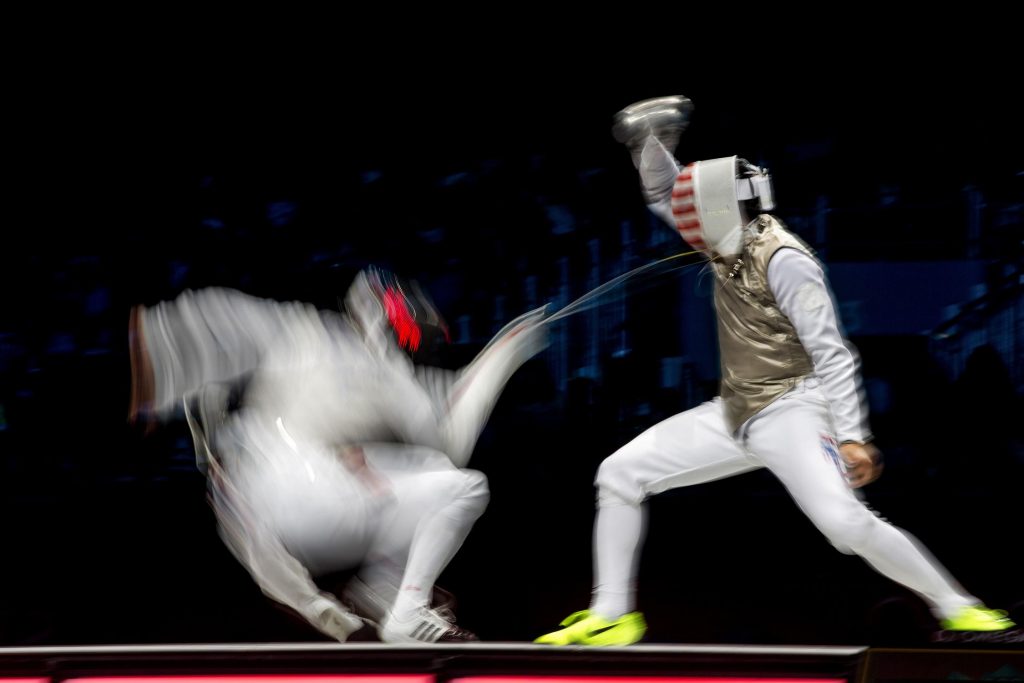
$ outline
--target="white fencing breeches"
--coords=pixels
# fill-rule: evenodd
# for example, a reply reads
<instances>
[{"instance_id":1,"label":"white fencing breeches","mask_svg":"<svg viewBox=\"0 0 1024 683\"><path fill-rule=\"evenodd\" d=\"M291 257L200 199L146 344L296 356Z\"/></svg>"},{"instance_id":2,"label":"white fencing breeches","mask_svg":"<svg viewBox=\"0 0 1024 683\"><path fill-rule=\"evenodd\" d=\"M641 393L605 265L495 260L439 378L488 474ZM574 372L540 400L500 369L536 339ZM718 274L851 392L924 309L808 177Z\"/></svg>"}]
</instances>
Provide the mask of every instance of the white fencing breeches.
<instances>
[{"instance_id":1,"label":"white fencing breeches","mask_svg":"<svg viewBox=\"0 0 1024 683\"><path fill-rule=\"evenodd\" d=\"M598 489L598 510L594 533L594 595L591 609L611 618L634 609L636 564L643 532L642 503L649 496L671 489L719 479L767 466L774 473L803 512L839 551L857 554L884 575L918 593L940 617L979 601L964 592L938 563L905 534L873 514L847 485L837 448L827 402L816 380L810 378L762 410L732 435L725 424L723 407L719 398L659 422L607 458L599 468L595 482Z\"/></svg>"}]
</instances>

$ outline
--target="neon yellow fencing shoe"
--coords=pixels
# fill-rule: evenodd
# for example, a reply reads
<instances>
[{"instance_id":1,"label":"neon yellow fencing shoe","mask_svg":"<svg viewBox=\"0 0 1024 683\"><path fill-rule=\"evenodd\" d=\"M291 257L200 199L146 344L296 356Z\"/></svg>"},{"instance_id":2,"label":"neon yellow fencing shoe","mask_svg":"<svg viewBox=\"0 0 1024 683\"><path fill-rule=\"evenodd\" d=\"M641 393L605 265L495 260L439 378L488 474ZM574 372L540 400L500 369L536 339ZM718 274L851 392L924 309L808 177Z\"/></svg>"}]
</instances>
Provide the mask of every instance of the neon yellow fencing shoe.
<instances>
[{"instance_id":1,"label":"neon yellow fencing shoe","mask_svg":"<svg viewBox=\"0 0 1024 683\"><path fill-rule=\"evenodd\" d=\"M643 615L639 612L631 612L611 621L597 615L592 615L587 609L573 613L561 622L562 629L539 637L533 642L537 643L562 646L574 644L594 646L623 646L635 643L643 637L647 628Z\"/></svg>"},{"instance_id":2,"label":"neon yellow fencing shoe","mask_svg":"<svg viewBox=\"0 0 1024 683\"><path fill-rule=\"evenodd\" d=\"M941 620L941 625L943 629L954 631L999 631L1012 628L1017 626L1008 616L1006 611L989 609L983 606L972 606L962 608L958 614L951 618Z\"/></svg>"}]
</instances>

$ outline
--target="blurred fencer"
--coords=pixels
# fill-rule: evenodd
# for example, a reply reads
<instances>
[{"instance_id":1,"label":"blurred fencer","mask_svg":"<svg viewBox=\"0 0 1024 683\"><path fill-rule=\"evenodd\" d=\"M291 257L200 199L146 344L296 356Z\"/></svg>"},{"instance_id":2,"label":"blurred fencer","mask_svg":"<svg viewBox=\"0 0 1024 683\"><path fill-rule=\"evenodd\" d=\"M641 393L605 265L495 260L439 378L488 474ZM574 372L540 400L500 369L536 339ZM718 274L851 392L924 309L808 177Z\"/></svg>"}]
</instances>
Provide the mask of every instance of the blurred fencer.
<instances>
[{"instance_id":1,"label":"blurred fencer","mask_svg":"<svg viewBox=\"0 0 1024 683\"><path fill-rule=\"evenodd\" d=\"M872 442L857 353L845 339L824 269L810 248L768 212L774 207L770 177L765 170L735 156L695 162L682 168L672 154L693 106L686 97L667 97L636 103L618 113L612 133L630 149L648 208L675 229L690 246L703 253L713 277L721 374L719 397L654 425L601 462L596 476L597 508L593 540L594 588L589 608L575 613L562 622L563 628L536 639L546 644L627 645L638 641L647 629L642 614L636 611L636 580L644 527L645 499L662 492L764 468L770 469L817 528L842 552L859 555L874 569L925 599L944 629L965 632L1003 631L1015 626L1003 611L989 609L959 585L919 543L875 514L853 490L871 482L882 472L881 454Z\"/></svg>"},{"instance_id":2,"label":"blurred fencer","mask_svg":"<svg viewBox=\"0 0 1024 683\"><path fill-rule=\"evenodd\" d=\"M223 540L267 595L297 612L322 632L343 642L368 620L385 643L475 640L475 636L455 625L453 616L430 606L435 581L459 548L490 499L485 475L467 468L475 443L511 374L546 344L543 308L526 314L506 325L469 365L458 371L416 365L405 351L426 342L424 335L444 324L427 298L411 284L377 268L360 271L344 297L344 312L318 310L309 304L261 299L233 290L214 288L184 292L174 300L132 310L130 325L132 380L131 420L169 420L183 415L193 432L198 461L208 477L211 499ZM341 597L319 590L313 578L347 569L356 571ZM242 384L241 400L229 412L228 397Z\"/></svg>"}]
</instances>

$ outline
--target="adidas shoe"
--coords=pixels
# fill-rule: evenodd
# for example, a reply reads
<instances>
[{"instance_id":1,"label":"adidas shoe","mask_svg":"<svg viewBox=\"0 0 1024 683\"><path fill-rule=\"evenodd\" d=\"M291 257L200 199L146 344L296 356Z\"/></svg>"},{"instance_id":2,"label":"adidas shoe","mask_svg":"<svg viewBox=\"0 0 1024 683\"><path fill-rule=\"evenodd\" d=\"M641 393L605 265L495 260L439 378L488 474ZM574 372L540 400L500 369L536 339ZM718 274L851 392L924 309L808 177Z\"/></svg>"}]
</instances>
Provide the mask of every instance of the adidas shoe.
<instances>
[{"instance_id":1,"label":"adidas shoe","mask_svg":"<svg viewBox=\"0 0 1024 683\"><path fill-rule=\"evenodd\" d=\"M464 642L475 642L480 639L471 632L457 626L454 622L454 617L449 611L420 607L409 621L400 621L392 613L388 614L378 631L381 642L398 644L407 643Z\"/></svg>"}]
</instances>

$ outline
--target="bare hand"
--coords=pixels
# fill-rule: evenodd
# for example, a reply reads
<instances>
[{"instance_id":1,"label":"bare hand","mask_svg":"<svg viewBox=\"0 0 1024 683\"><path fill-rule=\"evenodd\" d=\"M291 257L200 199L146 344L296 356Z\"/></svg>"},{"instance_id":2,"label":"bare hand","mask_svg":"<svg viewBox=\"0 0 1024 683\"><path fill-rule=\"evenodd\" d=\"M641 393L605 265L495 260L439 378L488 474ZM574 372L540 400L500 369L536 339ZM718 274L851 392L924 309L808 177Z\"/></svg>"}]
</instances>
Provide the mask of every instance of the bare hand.
<instances>
[{"instance_id":1,"label":"bare hand","mask_svg":"<svg viewBox=\"0 0 1024 683\"><path fill-rule=\"evenodd\" d=\"M839 449L842 458L846 466L846 476L850 486L854 488L859 488L876 480L881 475L883 468L881 451L871 443L860 444L851 442L841 445Z\"/></svg>"}]
</instances>

